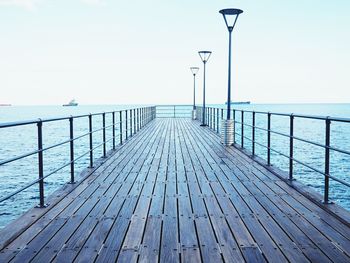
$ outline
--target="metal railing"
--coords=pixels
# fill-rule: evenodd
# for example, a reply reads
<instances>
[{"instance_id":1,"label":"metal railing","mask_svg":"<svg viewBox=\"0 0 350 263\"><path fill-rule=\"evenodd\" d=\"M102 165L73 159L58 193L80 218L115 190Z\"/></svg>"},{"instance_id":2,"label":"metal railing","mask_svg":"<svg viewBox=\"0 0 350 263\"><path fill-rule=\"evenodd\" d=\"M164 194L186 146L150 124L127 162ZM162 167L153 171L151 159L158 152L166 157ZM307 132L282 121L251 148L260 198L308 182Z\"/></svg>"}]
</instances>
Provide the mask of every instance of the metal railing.
<instances>
[{"instance_id":1,"label":"metal railing","mask_svg":"<svg viewBox=\"0 0 350 263\"><path fill-rule=\"evenodd\" d=\"M12 193L0 199L0 203L4 202L34 185L38 183L39 191L39 203L38 207L45 208L44 181L45 179L60 171L66 167L70 166L70 183L75 183L75 162L87 155L89 155L90 168L93 168L94 162L94 152L97 148L102 147L103 157L107 157L107 143L112 141L112 150L115 150L117 143L121 144L131 136L132 136L148 123L155 118L156 108L152 106L150 107L134 108L122 110L74 116L58 118L42 119L28 121L5 123L0 123L0 130L11 127L33 125L37 125L37 150L33 151L8 159L0 161L0 166L14 162L33 155L38 155L38 179L29 183ZM47 147L43 147L43 133L44 123L69 120L69 140L64 141ZM44 173L44 154L46 151L66 144L70 145L69 152L70 161L46 175ZM74 155L74 141L89 136L89 149L81 155L75 158ZM74 138L74 120L87 118L89 127L87 132ZM102 142L97 145L93 146L93 134L102 131ZM102 127L93 130L93 119L98 116L102 116ZM106 139L106 129L112 128L112 138ZM107 116L112 118L112 124L106 127L106 120ZM119 121L115 120L119 117ZM116 135L116 129L118 132Z\"/></svg>"},{"instance_id":2,"label":"metal railing","mask_svg":"<svg viewBox=\"0 0 350 263\"><path fill-rule=\"evenodd\" d=\"M122 110L60 118L42 119L28 121L5 123L0 124L0 129L18 126L37 125L37 150L4 160L0 161L0 166L14 162L33 155L38 155L38 179L31 182L12 193L0 199L0 203L11 198L17 194L36 184L39 186L39 196L40 200L39 207L45 207L44 196L44 180L68 166L70 166L70 183L74 183L75 165L76 161L89 154L89 159L90 167L94 166L94 152L97 148L102 147L102 157L106 157L107 153L107 143L112 141L112 150L115 150L117 141L120 145L131 136L137 132L146 124L150 121L156 118L190 118L192 115L193 105L158 105L155 106ZM232 114L234 121L234 143L242 148L245 148L245 140L251 141L251 155L256 156L256 145L266 149L266 161L267 165L271 165L271 153L277 154L288 159L289 176L289 180L294 180L294 164L299 164L308 169L324 176L324 202L329 203L329 184L331 179L345 186L350 187L349 183L330 174L330 157L331 151L333 151L350 156L350 151L340 149L331 145L331 122L350 123L350 119L346 118L340 118L294 114L241 110L233 109ZM296 118L303 119L309 119L323 121L325 133L324 138L324 144L309 140L295 135L294 123ZM324 169L313 167L305 162L295 158L295 141L299 141L311 145L324 149ZM47 147L43 147L43 127L45 123L60 121L69 120L69 139ZM45 151L58 147L69 143L69 153L70 161L51 172L44 174L44 160L43 155ZM206 107L205 112L205 123L218 134L220 131L220 120L226 116L226 110L221 108ZM271 116L279 116L288 118L289 125L289 133L285 133L271 129L272 120ZM288 147L289 153L286 154L272 147L271 135L277 135L288 139L289 143ZM89 136L89 149L81 155L74 159L74 141ZM74 137L74 120L88 118L88 132L78 136ZM93 119L97 116L102 116L102 127L93 130ZM257 115L266 116L266 128L256 125ZM93 134L102 131L102 142L97 145L93 144ZM256 135L257 130L261 131L266 133L266 144L262 143ZM202 106L196 106L197 120L202 121ZM106 139L106 129L112 128L112 138ZM112 117L112 125L106 126L106 117ZM246 135L248 126L251 130L251 138ZM240 137L240 141L235 140L238 135ZM240 121L239 121L236 114L240 114ZM236 132L238 127L240 127L240 133ZM245 119L251 119L249 124Z\"/></svg>"},{"instance_id":3,"label":"metal railing","mask_svg":"<svg viewBox=\"0 0 350 263\"><path fill-rule=\"evenodd\" d=\"M191 118L192 115L193 105L156 105L156 117L159 118Z\"/></svg>"},{"instance_id":4,"label":"metal railing","mask_svg":"<svg viewBox=\"0 0 350 263\"><path fill-rule=\"evenodd\" d=\"M350 188L350 183L336 177L330 174L330 155L331 151L336 152L350 156L350 151L340 149L331 145L331 122L344 123L350 123L350 118L342 118L319 116L296 114L290 114L269 112L242 110L233 109L232 114L234 122L234 144L238 145L242 148L245 148L245 139L251 141L251 153L254 157L256 154L256 145L260 146L267 149L266 157L265 161L269 167L271 164L271 152L273 152L288 159L289 161L288 168L289 180L294 180L294 171L293 167L295 163L299 164L306 168L323 176L324 178L324 184L323 203L329 203L329 189L330 179ZM294 126L296 118L303 119L307 119L323 121L325 134L324 137L324 144L309 140L295 135L295 130ZM298 141L324 149L324 169L317 168L310 165L305 162L295 158L294 153L295 149L294 142ZM205 123L212 129L219 133L220 129L220 120L226 116L226 109L207 107L205 110ZM278 116L288 118L289 122L289 133L285 133L270 129L272 124L271 117L273 116ZM288 138L289 142L288 149L289 154L282 153L282 152L271 147L272 143L271 138L271 134ZM266 145L258 141L256 137L256 129L266 133ZM261 115L266 116L266 128L257 126L256 123L257 115ZM198 106L197 109L197 115L199 120L202 121L202 107ZM248 126L251 130L251 137L245 136L246 128ZM245 122L245 119L249 113L251 122L251 123ZM240 133L237 132L237 125L240 125ZM236 139L236 135L240 136L240 143ZM240 121L237 120L237 113L240 114Z\"/></svg>"}]
</instances>

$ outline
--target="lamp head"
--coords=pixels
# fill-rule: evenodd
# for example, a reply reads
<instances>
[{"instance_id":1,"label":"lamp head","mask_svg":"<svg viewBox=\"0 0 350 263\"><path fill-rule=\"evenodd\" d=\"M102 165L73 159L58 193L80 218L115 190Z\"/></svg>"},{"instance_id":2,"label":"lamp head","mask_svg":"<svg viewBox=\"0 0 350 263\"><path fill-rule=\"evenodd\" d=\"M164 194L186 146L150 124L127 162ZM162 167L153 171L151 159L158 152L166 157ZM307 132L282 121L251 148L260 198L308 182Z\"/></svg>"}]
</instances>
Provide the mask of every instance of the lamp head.
<instances>
[{"instance_id":1,"label":"lamp head","mask_svg":"<svg viewBox=\"0 0 350 263\"><path fill-rule=\"evenodd\" d=\"M199 51L199 53L198 51L199 55L201 58L204 64L205 63L209 60L209 59L212 53L211 51Z\"/></svg>"},{"instance_id":2,"label":"lamp head","mask_svg":"<svg viewBox=\"0 0 350 263\"><path fill-rule=\"evenodd\" d=\"M190 68L193 75L196 75L198 73L199 69L198 67L192 67Z\"/></svg>"},{"instance_id":3,"label":"lamp head","mask_svg":"<svg viewBox=\"0 0 350 263\"><path fill-rule=\"evenodd\" d=\"M219 11L223 16L227 27L230 32L232 32L233 28L234 28L237 21L238 17L243 11L239 9L236 9L231 8L227 9L223 9Z\"/></svg>"}]
</instances>

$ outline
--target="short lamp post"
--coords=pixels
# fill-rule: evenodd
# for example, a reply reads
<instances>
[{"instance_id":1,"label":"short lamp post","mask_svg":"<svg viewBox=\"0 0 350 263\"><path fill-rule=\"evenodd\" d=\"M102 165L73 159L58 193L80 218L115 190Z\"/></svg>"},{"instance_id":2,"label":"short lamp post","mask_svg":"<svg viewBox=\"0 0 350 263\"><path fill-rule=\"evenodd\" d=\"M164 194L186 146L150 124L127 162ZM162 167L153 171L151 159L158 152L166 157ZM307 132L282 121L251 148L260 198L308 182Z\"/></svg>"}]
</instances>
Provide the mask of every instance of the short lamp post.
<instances>
[{"instance_id":1,"label":"short lamp post","mask_svg":"<svg viewBox=\"0 0 350 263\"><path fill-rule=\"evenodd\" d=\"M198 51L199 55L204 65L203 72L204 72L203 77L203 99L202 116L202 122L201 126L207 126L206 123L205 117L206 117L205 99L206 83L206 64L210 57L212 53L211 51Z\"/></svg>"},{"instance_id":2,"label":"short lamp post","mask_svg":"<svg viewBox=\"0 0 350 263\"><path fill-rule=\"evenodd\" d=\"M238 17L243 11L239 9L224 9L219 11L223 16L226 25L229 33L229 44L228 67L228 81L227 104L227 116L226 120L223 119L221 123L221 143L227 146L234 144L233 138L234 132L234 120L231 120L231 56L232 36L232 32L236 24Z\"/></svg>"},{"instance_id":3,"label":"short lamp post","mask_svg":"<svg viewBox=\"0 0 350 263\"><path fill-rule=\"evenodd\" d=\"M199 69L198 67L192 67L190 68L193 75L194 86L193 87L193 102L192 119L195 120L196 120L196 74L198 73Z\"/></svg>"}]
</instances>

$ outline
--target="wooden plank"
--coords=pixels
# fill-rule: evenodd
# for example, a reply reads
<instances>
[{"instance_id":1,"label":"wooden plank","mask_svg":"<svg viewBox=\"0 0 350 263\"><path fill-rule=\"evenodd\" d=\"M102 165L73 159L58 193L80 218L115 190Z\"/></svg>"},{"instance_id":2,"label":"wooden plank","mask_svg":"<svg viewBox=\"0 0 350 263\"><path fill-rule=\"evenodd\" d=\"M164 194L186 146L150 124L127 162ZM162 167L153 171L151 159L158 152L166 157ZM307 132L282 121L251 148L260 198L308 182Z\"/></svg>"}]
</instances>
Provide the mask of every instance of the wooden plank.
<instances>
[{"instance_id":1,"label":"wooden plank","mask_svg":"<svg viewBox=\"0 0 350 263\"><path fill-rule=\"evenodd\" d=\"M163 228L161 241L160 262L179 262L179 250L178 243L179 245L178 234L178 221L177 217L178 213L177 211L176 188L176 183L173 181L166 184L166 196L165 198L164 209Z\"/></svg>"},{"instance_id":2,"label":"wooden plank","mask_svg":"<svg viewBox=\"0 0 350 263\"><path fill-rule=\"evenodd\" d=\"M269 259L273 262L281 262L285 261L285 259L281 253L275 253L278 252L278 249L270 238L268 234L264 234L265 232L264 228L260 227L259 231L256 231L252 233L255 238L257 238L258 242L261 241L260 246L267 256L273 255L273 257ZM246 218L245 214L250 215L251 211L246 205L240 198L235 198L234 200L235 206L239 205L238 207L241 214L241 216L246 224L248 223L248 228L250 225L250 230L252 230L256 229L257 228L255 227L260 225L257 220L251 221L250 218L255 218L250 216ZM235 189L229 184L224 185L223 183L224 187L229 186L229 188L225 188L226 192L235 192ZM230 209L231 210L226 210L227 214L230 214L232 210ZM235 193L234 197L239 197L238 193ZM241 178L245 178L244 174L243 176L242 174ZM263 242L265 246L262 248ZM237 202L238 199L241 202ZM241 187L240 189L245 189ZM249 192L244 192L247 193Z\"/></svg>"},{"instance_id":3,"label":"wooden plank","mask_svg":"<svg viewBox=\"0 0 350 263\"><path fill-rule=\"evenodd\" d=\"M240 261L244 261L243 256L251 262L264 262L265 260L262 254L257 246L254 246L253 242L248 246L244 249L241 247L243 254L240 252L240 248L238 247L233 235L229 235L226 233L230 233L230 229L224 216L222 212L212 191L212 189L209 185L215 184L218 188L217 180L218 182L218 178L216 175L217 170L213 170L216 172L209 171L210 175L211 176L205 176L210 180L210 184L202 184L201 190L206 192L206 196L210 196L212 198L205 198L205 202L209 212L211 221L215 232L221 246L221 250L225 261L231 261L235 262ZM197 151L196 153L199 160L209 160L208 156L206 155L206 151ZM215 161L215 158L211 158L210 165L214 169L218 167ZM201 146L198 144L198 140L192 138L192 143L197 145L199 150L201 150ZM208 175L208 172L206 168L204 168L206 175ZM224 193L223 189L221 189L221 193Z\"/></svg>"},{"instance_id":4,"label":"wooden plank","mask_svg":"<svg viewBox=\"0 0 350 263\"><path fill-rule=\"evenodd\" d=\"M225 262L240 262L244 261L243 256L240 250L240 247L238 246L233 234L232 234L225 217L220 208L215 198L205 198L205 201L215 233L218 239L218 242L220 246ZM248 250L254 252L260 250Z\"/></svg>"},{"instance_id":5,"label":"wooden plank","mask_svg":"<svg viewBox=\"0 0 350 263\"><path fill-rule=\"evenodd\" d=\"M105 161L103 166L101 166L91 171L94 171L94 176L90 176L85 178L81 181L74 185L75 188L71 191L65 192L57 192L53 193L65 196L59 203L55 203L47 208L47 212L42 216L32 225L5 249L8 250L12 250L12 247L16 247L17 252L36 235L42 231L45 227L51 223L53 219L61 213L68 206L73 207L71 215L74 209L78 209L85 200L81 198L81 193L86 196L88 191L90 195L95 190L91 187L89 187L97 178L101 178L101 173L110 168L112 163L114 163L123 158L123 154L127 151L132 150L136 145L130 144L125 147L119 147L117 152L110 158ZM69 214L67 209L65 214ZM143 135L147 136L147 132ZM73 185L70 185L70 189L73 186ZM12 234L14 229L11 229ZM141 135L139 140L141 140ZM79 201L81 203L78 205Z\"/></svg>"},{"instance_id":6,"label":"wooden plank","mask_svg":"<svg viewBox=\"0 0 350 263\"><path fill-rule=\"evenodd\" d=\"M220 247L217 240L207 212L205 206L203 198L192 194L191 199L193 207L193 211L195 214L195 223L197 231L200 248L201 255L204 262L222 262L222 258L221 254ZM197 183L193 183L189 184L190 190L194 193L202 195L211 195L210 188L205 175L204 171L210 171L211 167L207 164L204 168L200 163L200 160L196 153L196 151L194 147L188 139L185 140L186 144L191 160L194 165L194 169L198 179ZM184 138L188 138L188 133L186 133ZM200 186L200 189L197 187Z\"/></svg>"},{"instance_id":7,"label":"wooden plank","mask_svg":"<svg viewBox=\"0 0 350 263\"><path fill-rule=\"evenodd\" d=\"M126 198L119 216L116 219L109 232L107 237L104 242L102 247L100 250L96 259L96 262L115 262L121 248L122 243L124 239L125 234L129 225L131 215L134 208L137 202L137 197L132 196Z\"/></svg>"},{"instance_id":8,"label":"wooden plank","mask_svg":"<svg viewBox=\"0 0 350 263\"><path fill-rule=\"evenodd\" d=\"M6 262L12 259L17 262L39 261L74 262L223 262L306 262L310 261L325 262L350 262L350 228L300 194L263 167L236 149L220 145L217 135L189 120L181 119L164 119L153 122L140 136L134 136L112 157L105 162L92 176L87 178L20 236L0 252L0 262Z\"/></svg>"}]
</instances>

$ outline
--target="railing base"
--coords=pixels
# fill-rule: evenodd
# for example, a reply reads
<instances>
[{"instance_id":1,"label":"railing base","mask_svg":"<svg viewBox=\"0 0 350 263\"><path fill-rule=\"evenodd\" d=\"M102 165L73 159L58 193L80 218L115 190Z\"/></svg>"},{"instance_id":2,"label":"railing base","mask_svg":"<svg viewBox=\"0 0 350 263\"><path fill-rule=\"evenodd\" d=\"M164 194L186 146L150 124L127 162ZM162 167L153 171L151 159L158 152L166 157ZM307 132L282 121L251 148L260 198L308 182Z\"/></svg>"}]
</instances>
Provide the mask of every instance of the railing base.
<instances>
[{"instance_id":1,"label":"railing base","mask_svg":"<svg viewBox=\"0 0 350 263\"><path fill-rule=\"evenodd\" d=\"M192 120L196 120L197 118L197 111L196 110L192 110Z\"/></svg>"},{"instance_id":2,"label":"railing base","mask_svg":"<svg viewBox=\"0 0 350 263\"><path fill-rule=\"evenodd\" d=\"M39 204L34 207L36 208L46 208L50 205L49 204L45 204L42 206Z\"/></svg>"},{"instance_id":3,"label":"railing base","mask_svg":"<svg viewBox=\"0 0 350 263\"><path fill-rule=\"evenodd\" d=\"M222 119L221 122L221 143L226 146L230 146L233 145L234 123L234 121L232 120L226 120Z\"/></svg>"}]
</instances>

